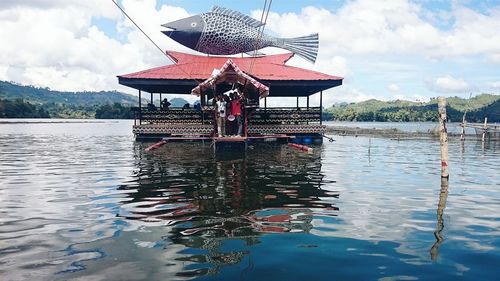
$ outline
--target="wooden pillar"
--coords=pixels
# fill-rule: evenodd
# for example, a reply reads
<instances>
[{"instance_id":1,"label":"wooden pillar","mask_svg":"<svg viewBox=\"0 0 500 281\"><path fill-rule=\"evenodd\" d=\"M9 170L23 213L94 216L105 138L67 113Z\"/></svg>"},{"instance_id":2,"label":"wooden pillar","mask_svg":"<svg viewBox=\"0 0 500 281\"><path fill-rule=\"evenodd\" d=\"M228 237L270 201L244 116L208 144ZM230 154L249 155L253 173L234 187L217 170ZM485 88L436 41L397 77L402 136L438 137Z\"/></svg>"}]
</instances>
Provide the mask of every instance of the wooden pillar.
<instances>
[{"instance_id":1,"label":"wooden pillar","mask_svg":"<svg viewBox=\"0 0 500 281\"><path fill-rule=\"evenodd\" d=\"M151 104L155 104L153 102L153 94L151 91L150 96L150 98L151 102L150 100Z\"/></svg>"},{"instance_id":2,"label":"wooden pillar","mask_svg":"<svg viewBox=\"0 0 500 281\"><path fill-rule=\"evenodd\" d=\"M441 178L449 178L448 153L448 139L446 125L447 116L446 113L446 101L445 97L439 97L438 100L439 124L440 139L441 161Z\"/></svg>"},{"instance_id":3,"label":"wooden pillar","mask_svg":"<svg viewBox=\"0 0 500 281\"><path fill-rule=\"evenodd\" d=\"M296 106L298 110L299 107L299 98L297 95L297 99Z\"/></svg>"},{"instance_id":4,"label":"wooden pillar","mask_svg":"<svg viewBox=\"0 0 500 281\"><path fill-rule=\"evenodd\" d=\"M482 142L485 142L487 130L487 117L485 117L485 119L483 129L482 138Z\"/></svg>"},{"instance_id":5,"label":"wooden pillar","mask_svg":"<svg viewBox=\"0 0 500 281\"><path fill-rule=\"evenodd\" d=\"M323 106L323 102L322 91L320 91L320 125L322 125L322 116Z\"/></svg>"},{"instance_id":6,"label":"wooden pillar","mask_svg":"<svg viewBox=\"0 0 500 281\"><path fill-rule=\"evenodd\" d=\"M159 95L160 105L160 109L161 107L162 97L162 93L160 93Z\"/></svg>"},{"instance_id":7,"label":"wooden pillar","mask_svg":"<svg viewBox=\"0 0 500 281\"><path fill-rule=\"evenodd\" d=\"M200 94L200 112L202 120L202 124L205 124L205 113L204 109L203 109L206 103L205 102L205 93L202 91Z\"/></svg>"},{"instance_id":8,"label":"wooden pillar","mask_svg":"<svg viewBox=\"0 0 500 281\"><path fill-rule=\"evenodd\" d=\"M309 103L310 99L309 101L309 96L307 96L307 106L306 104L307 108L308 110L309 108Z\"/></svg>"},{"instance_id":9,"label":"wooden pillar","mask_svg":"<svg viewBox=\"0 0 500 281\"><path fill-rule=\"evenodd\" d=\"M267 122L267 95L264 99L264 120L266 124Z\"/></svg>"},{"instance_id":10,"label":"wooden pillar","mask_svg":"<svg viewBox=\"0 0 500 281\"><path fill-rule=\"evenodd\" d=\"M142 112L142 101L141 90L139 90L139 123L141 126Z\"/></svg>"}]
</instances>

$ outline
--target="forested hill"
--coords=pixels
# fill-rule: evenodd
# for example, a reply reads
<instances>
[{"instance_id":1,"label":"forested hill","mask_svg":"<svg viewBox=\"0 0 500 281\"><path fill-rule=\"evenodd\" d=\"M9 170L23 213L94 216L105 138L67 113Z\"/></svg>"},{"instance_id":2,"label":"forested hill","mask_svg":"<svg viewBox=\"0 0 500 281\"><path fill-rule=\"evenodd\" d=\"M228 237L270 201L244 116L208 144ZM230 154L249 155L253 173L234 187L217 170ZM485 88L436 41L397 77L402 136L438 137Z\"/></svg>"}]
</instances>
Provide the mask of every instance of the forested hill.
<instances>
[{"instance_id":1,"label":"forested hill","mask_svg":"<svg viewBox=\"0 0 500 281\"><path fill-rule=\"evenodd\" d=\"M331 107L326 109L324 114L325 119L345 121L433 121L437 120L437 99L433 98L428 102L416 102L400 100L392 101L381 101L373 99L357 103L341 103L335 104ZM463 114L467 110L467 120L471 122L482 122L486 116L490 122L500 122L500 95L486 94L483 94L467 99L456 97L451 97L447 98L447 113L450 121L457 122L462 121Z\"/></svg>"},{"instance_id":2,"label":"forested hill","mask_svg":"<svg viewBox=\"0 0 500 281\"><path fill-rule=\"evenodd\" d=\"M47 88L40 88L32 86L24 86L16 84L10 82L0 81L0 99L11 100L21 99L36 104L44 104L48 103L65 104L75 106L86 106L119 103L123 105L133 105L137 104L137 97L130 95L114 91L88 92L66 92L54 91Z\"/></svg>"},{"instance_id":3,"label":"forested hill","mask_svg":"<svg viewBox=\"0 0 500 281\"><path fill-rule=\"evenodd\" d=\"M137 97L114 91L90 92L66 92L54 91L47 88L39 88L31 86L23 86L13 83L0 81L0 118L133 118L133 113L129 107L137 105ZM437 98L424 103L399 100L393 101L381 101L374 99L356 103L338 103L324 110L323 120L362 121L435 121L437 117ZM467 110L467 120L471 122L482 122L486 116L490 122L500 122L500 95L482 94L468 99L453 97L447 98L447 113L451 121L458 122L462 120L463 113ZM170 100L172 107L182 107L187 101L181 98L174 98ZM148 102L144 98L142 103Z\"/></svg>"},{"instance_id":4,"label":"forested hill","mask_svg":"<svg viewBox=\"0 0 500 281\"><path fill-rule=\"evenodd\" d=\"M54 91L47 88L40 88L32 86L24 86L9 82L0 81L0 118L103 118L107 119L112 118L126 119L134 116L130 107L138 105L138 98L134 96L114 91L110 91L92 92L88 91L82 92L68 92ZM173 107L182 107L187 101L181 98L174 98L170 100ZM146 104L147 100L143 98L143 103Z\"/></svg>"}]
</instances>

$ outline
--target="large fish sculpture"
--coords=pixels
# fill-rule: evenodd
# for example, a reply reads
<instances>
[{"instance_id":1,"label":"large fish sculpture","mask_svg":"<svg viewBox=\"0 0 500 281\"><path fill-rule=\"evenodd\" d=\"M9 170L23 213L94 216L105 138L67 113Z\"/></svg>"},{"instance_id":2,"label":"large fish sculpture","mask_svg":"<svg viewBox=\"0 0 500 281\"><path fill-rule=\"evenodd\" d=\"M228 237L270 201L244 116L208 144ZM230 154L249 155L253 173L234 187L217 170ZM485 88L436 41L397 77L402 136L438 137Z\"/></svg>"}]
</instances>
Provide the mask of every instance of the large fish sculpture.
<instances>
[{"instance_id":1,"label":"large fish sculpture","mask_svg":"<svg viewBox=\"0 0 500 281\"><path fill-rule=\"evenodd\" d=\"M259 21L239 12L216 6L210 12L204 13L161 25L171 30L161 32L169 37L187 47L207 54L220 55L229 55L241 53L249 53L267 47L276 47L288 50L314 63L316 59L317 55L319 39L317 34L294 38L278 38L263 34L259 37L259 28L264 24Z\"/></svg>"}]
</instances>

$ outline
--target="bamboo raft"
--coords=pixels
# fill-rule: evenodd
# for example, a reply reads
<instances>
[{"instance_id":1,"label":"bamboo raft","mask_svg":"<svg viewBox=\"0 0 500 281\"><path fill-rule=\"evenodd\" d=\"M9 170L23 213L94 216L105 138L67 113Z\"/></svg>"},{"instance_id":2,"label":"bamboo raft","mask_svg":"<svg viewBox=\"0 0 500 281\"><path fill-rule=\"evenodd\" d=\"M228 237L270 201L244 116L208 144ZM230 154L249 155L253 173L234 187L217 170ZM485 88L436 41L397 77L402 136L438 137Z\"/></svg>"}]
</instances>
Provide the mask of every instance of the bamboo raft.
<instances>
[{"instance_id":1,"label":"bamboo raft","mask_svg":"<svg viewBox=\"0 0 500 281\"><path fill-rule=\"evenodd\" d=\"M465 128L472 128L475 130L476 136L480 136L482 141L489 140L499 140L500 138L500 125L496 124L489 124L487 123L487 119L486 117L484 123L469 123L464 119L460 125L462 127L461 134L461 140L465 140Z\"/></svg>"}]
</instances>

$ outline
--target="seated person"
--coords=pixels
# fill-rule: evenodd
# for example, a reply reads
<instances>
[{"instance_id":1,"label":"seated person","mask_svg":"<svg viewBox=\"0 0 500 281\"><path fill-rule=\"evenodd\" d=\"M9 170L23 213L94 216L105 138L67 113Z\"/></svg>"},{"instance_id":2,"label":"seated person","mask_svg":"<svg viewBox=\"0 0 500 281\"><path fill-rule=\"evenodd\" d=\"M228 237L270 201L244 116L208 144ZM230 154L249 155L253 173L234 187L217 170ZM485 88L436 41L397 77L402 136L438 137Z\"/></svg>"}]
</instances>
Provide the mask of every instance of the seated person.
<instances>
[{"instance_id":1,"label":"seated person","mask_svg":"<svg viewBox=\"0 0 500 281\"><path fill-rule=\"evenodd\" d=\"M185 103L187 104L183 104L185 105L181 108L184 110L185 109L189 109L190 108L190 104L189 103Z\"/></svg>"},{"instance_id":2,"label":"seated person","mask_svg":"<svg viewBox=\"0 0 500 281\"><path fill-rule=\"evenodd\" d=\"M161 108L164 109L168 110L170 105L172 104L168 101L167 97L166 99L165 97L161 103Z\"/></svg>"},{"instance_id":3,"label":"seated person","mask_svg":"<svg viewBox=\"0 0 500 281\"><path fill-rule=\"evenodd\" d=\"M152 103L151 102L147 104L147 109L150 110L156 110L156 106Z\"/></svg>"}]
</instances>

